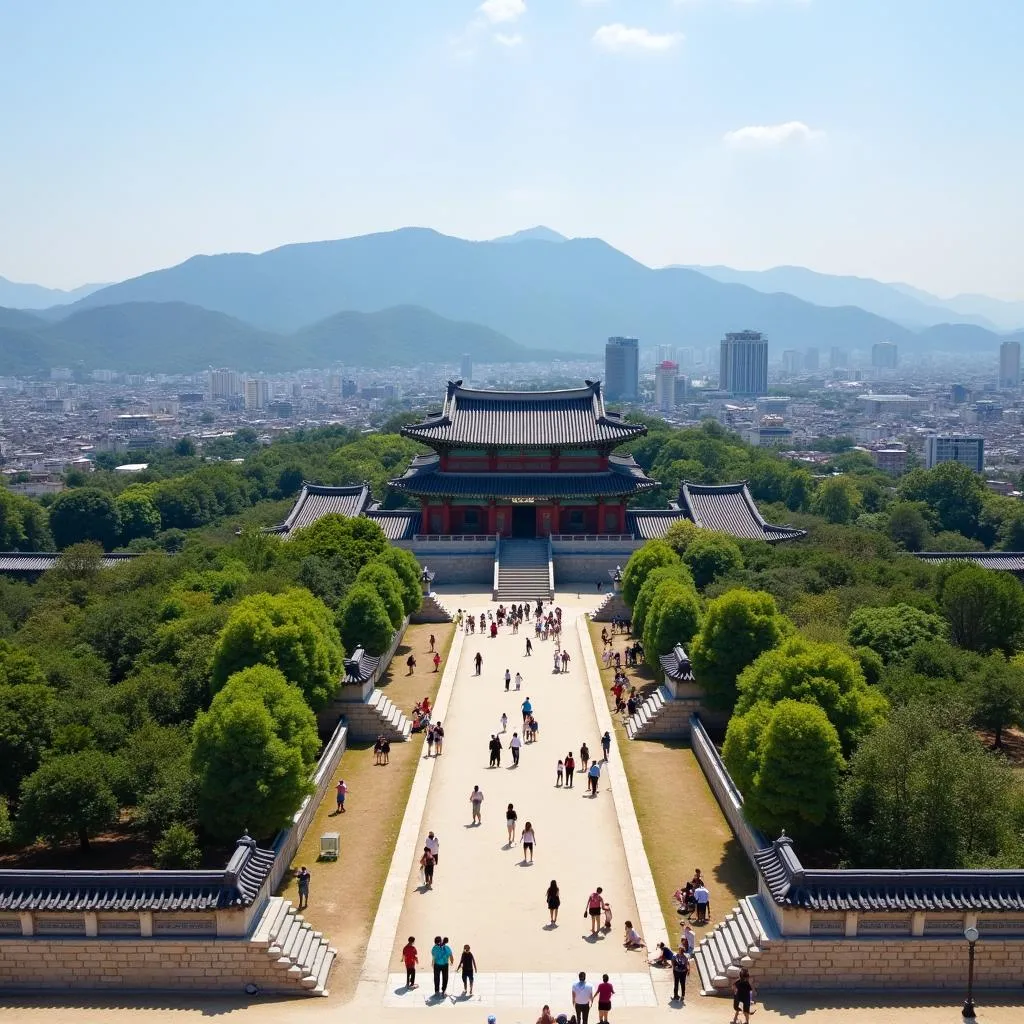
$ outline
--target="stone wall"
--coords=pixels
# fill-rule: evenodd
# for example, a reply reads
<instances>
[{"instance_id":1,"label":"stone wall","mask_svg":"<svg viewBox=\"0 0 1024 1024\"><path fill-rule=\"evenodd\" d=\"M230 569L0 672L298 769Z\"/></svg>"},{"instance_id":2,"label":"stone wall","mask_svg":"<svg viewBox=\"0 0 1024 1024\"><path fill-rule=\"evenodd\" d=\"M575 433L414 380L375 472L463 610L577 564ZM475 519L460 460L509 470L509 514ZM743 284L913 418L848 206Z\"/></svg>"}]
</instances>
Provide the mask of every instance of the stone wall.
<instances>
[{"instance_id":1,"label":"stone wall","mask_svg":"<svg viewBox=\"0 0 1024 1024\"><path fill-rule=\"evenodd\" d=\"M265 950L246 939L135 940L119 939L48 939L38 937L21 939L0 938L0 990L104 989L243 993L246 985L251 983L268 993L308 994L298 980L276 966Z\"/></svg>"}]
</instances>

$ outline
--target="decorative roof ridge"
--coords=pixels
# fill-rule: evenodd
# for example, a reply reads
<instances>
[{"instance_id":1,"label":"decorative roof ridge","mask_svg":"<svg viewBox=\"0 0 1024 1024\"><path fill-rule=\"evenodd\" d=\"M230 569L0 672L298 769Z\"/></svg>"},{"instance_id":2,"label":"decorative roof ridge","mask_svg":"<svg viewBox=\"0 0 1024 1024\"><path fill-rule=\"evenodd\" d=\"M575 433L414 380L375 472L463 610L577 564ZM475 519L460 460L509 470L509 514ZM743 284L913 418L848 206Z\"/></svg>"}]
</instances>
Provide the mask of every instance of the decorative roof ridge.
<instances>
[{"instance_id":1,"label":"decorative roof ridge","mask_svg":"<svg viewBox=\"0 0 1024 1024\"><path fill-rule=\"evenodd\" d=\"M486 400L519 399L582 398L591 395L600 395L601 389L600 382L586 380L582 387L541 390L495 390L470 388L463 386L462 380L448 382L446 394L445 413L448 406L448 400L453 400L460 394L474 399L479 398Z\"/></svg>"},{"instance_id":2,"label":"decorative roof ridge","mask_svg":"<svg viewBox=\"0 0 1024 1024\"><path fill-rule=\"evenodd\" d=\"M13 559L48 558L59 559L64 552L28 551L12 550L14 551L0 551L0 557ZM101 556L102 559L129 560L139 557L139 552L108 552L104 551Z\"/></svg>"},{"instance_id":3,"label":"decorative roof ridge","mask_svg":"<svg viewBox=\"0 0 1024 1024\"><path fill-rule=\"evenodd\" d=\"M346 485L331 485L315 484L304 481L289 513L283 523L273 529L284 534L290 533L294 523L300 515L306 501L311 495L353 495L365 493L361 511L365 511L365 505L369 503L372 497L369 484L365 480L362 484Z\"/></svg>"},{"instance_id":4,"label":"decorative roof ridge","mask_svg":"<svg viewBox=\"0 0 1024 1024\"><path fill-rule=\"evenodd\" d=\"M922 551L913 553L916 558L956 558L969 560L983 557L1001 559L1024 558L1024 551L990 550L980 551Z\"/></svg>"}]
</instances>

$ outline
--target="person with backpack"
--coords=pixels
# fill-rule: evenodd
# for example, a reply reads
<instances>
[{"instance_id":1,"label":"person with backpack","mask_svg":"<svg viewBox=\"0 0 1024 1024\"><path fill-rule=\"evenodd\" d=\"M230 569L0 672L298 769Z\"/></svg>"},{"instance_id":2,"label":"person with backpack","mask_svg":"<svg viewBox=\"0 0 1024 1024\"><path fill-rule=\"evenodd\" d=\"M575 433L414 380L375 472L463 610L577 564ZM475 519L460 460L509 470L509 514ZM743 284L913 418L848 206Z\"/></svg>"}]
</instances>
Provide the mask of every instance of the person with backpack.
<instances>
[{"instance_id":1,"label":"person with backpack","mask_svg":"<svg viewBox=\"0 0 1024 1024\"><path fill-rule=\"evenodd\" d=\"M604 906L603 891L601 887L598 887L588 896L584 917L590 916L591 928L591 934L596 935L599 930L601 920L601 916Z\"/></svg>"},{"instance_id":2,"label":"person with backpack","mask_svg":"<svg viewBox=\"0 0 1024 1024\"><path fill-rule=\"evenodd\" d=\"M689 959L685 946L681 945L672 960L673 984L673 1000L685 1001L685 994L686 982L689 971Z\"/></svg>"}]
</instances>

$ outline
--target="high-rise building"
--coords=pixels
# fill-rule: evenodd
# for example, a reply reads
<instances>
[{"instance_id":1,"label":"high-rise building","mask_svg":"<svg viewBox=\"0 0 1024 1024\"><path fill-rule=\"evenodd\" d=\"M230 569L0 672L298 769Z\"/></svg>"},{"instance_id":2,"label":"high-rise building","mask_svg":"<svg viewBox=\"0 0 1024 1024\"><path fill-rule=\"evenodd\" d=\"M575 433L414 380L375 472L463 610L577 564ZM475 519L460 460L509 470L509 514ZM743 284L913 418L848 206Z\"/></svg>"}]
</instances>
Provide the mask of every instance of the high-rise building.
<instances>
[{"instance_id":1,"label":"high-rise building","mask_svg":"<svg viewBox=\"0 0 1024 1024\"><path fill-rule=\"evenodd\" d=\"M784 350L782 357L782 362L783 372L790 374L795 374L801 372L802 368L802 353L797 350Z\"/></svg>"},{"instance_id":2,"label":"high-rise building","mask_svg":"<svg viewBox=\"0 0 1024 1024\"><path fill-rule=\"evenodd\" d=\"M657 346L657 365L666 362L676 362L676 351L675 346L666 344L661 344Z\"/></svg>"},{"instance_id":3,"label":"high-rise building","mask_svg":"<svg viewBox=\"0 0 1024 1024\"><path fill-rule=\"evenodd\" d=\"M819 348L812 347L805 350L804 357L804 369L812 373L818 371L820 363L820 359Z\"/></svg>"},{"instance_id":4,"label":"high-rise building","mask_svg":"<svg viewBox=\"0 0 1024 1024\"><path fill-rule=\"evenodd\" d=\"M207 383L211 399L230 398L242 394L241 380L237 372L226 369L208 370Z\"/></svg>"},{"instance_id":5,"label":"high-rise building","mask_svg":"<svg viewBox=\"0 0 1024 1024\"><path fill-rule=\"evenodd\" d=\"M266 380L250 379L245 381L245 409L251 410L265 409L270 402L270 391L269 384Z\"/></svg>"},{"instance_id":6,"label":"high-rise building","mask_svg":"<svg viewBox=\"0 0 1024 1024\"><path fill-rule=\"evenodd\" d=\"M342 396L342 375L337 373L328 374L327 381L327 391L328 397L339 400Z\"/></svg>"},{"instance_id":7,"label":"high-rise building","mask_svg":"<svg viewBox=\"0 0 1024 1024\"><path fill-rule=\"evenodd\" d=\"M943 462L955 461L969 466L974 472L982 473L984 469L984 438L980 436L950 435L931 434L925 437L925 452L926 466L930 469Z\"/></svg>"},{"instance_id":8,"label":"high-rise building","mask_svg":"<svg viewBox=\"0 0 1024 1024\"><path fill-rule=\"evenodd\" d=\"M879 342L872 345L872 367L878 369L896 369L898 360L898 348L896 344L891 342Z\"/></svg>"},{"instance_id":9,"label":"high-rise building","mask_svg":"<svg viewBox=\"0 0 1024 1024\"><path fill-rule=\"evenodd\" d=\"M1004 388L1015 388L1020 385L1021 373L1021 344L1016 341L1004 341L1000 347L999 387Z\"/></svg>"},{"instance_id":10,"label":"high-rise building","mask_svg":"<svg viewBox=\"0 0 1024 1024\"><path fill-rule=\"evenodd\" d=\"M660 411L670 411L676 406L676 381L679 369L678 364L668 359L657 364L655 371L655 406Z\"/></svg>"},{"instance_id":11,"label":"high-rise building","mask_svg":"<svg viewBox=\"0 0 1024 1024\"><path fill-rule=\"evenodd\" d=\"M461 356L460 369L460 375L465 384L468 385L473 381L473 362L471 354L465 353Z\"/></svg>"},{"instance_id":12,"label":"high-rise building","mask_svg":"<svg viewBox=\"0 0 1024 1024\"><path fill-rule=\"evenodd\" d=\"M830 369L834 370L839 369L844 369L848 367L848 355L846 351L834 346L830 351Z\"/></svg>"},{"instance_id":13,"label":"high-rise building","mask_svg":"<svg viewBox=\"0 0 1024 1024\"><path fill-rule=\"evenodd\" d=\"M682 369L691 369L695 363L695 354L693 348L682 348L678 350L678 361Z\"/></svg>"},{"instance_id":14,"label":"high-rise building","mask_svg":"<svg viewBox=\"0 0 1024 1024\"><path fill-rule=\"evenodd\" d=\"M622 401L636 401L639 393L639 350L637 337L608 337L605 350L605 394L608 399Z\"/></svg>"},{"instance_id":15,"label":"high-rise building","mask_svg":"<svg viewBox=\"0 0 1024 1024\"><path fill-rule=\"evenodd\" d=\"M956 383L951 386L950 396L952 404L962 404L968 401L969 391L966 385Z\"/></svg>"},{"instance_id":16,"label":"high-rise building","mask_svg":"<svg viewBox=\"0 0 1024 1024\"><path fill-rule=\"evenodd\" d=\"M727 334L720 344L720 370L719 389L735 395L762 395L767 393L768 342L760 332L749 330Z\"/></svg>"}]
</instances>

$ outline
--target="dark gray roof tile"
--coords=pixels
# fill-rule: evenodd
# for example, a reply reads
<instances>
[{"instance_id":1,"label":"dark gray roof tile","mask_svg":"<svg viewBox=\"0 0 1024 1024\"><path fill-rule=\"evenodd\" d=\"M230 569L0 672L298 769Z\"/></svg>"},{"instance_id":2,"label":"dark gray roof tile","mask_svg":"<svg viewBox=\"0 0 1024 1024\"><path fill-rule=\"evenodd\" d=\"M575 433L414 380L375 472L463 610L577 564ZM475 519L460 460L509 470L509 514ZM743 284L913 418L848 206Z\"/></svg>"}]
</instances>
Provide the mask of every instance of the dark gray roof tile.
<instances>
[{"instance_id":1,"label":"dark gray roof tile","mask_svg":"<svg viewBox=\"0 0 1024 1024\"><path fill-rule=\"evenodd\" d=\"M769 525L760 514L745 482L717 485L696 484L684 481L680 487L679 504L685 515L700 527L729 534L738 538L759 539L771 542L795 539L805 536L806 531L794 528Z\"/></svg>"}]
</instances>

